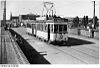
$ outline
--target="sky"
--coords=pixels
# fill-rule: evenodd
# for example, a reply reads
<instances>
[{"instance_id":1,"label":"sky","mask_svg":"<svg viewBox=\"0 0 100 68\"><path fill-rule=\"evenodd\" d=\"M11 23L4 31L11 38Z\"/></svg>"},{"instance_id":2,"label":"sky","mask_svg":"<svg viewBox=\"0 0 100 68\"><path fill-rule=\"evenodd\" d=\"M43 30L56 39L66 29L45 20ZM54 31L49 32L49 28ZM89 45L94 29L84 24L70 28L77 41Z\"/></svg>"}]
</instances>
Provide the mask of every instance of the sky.
<instances>
[{"instance_id":1,"label":"sky","mask_svg":"<svg viewBox=\"0 0 100 68\"><path fill-rule=\"evenodd\" d=\"M91 19L93 16L93 3L92 1L94 0L5 0L7 1L6 10L7 8L6 13L6 18L9 19L11 14L11 12L13 16L17 16L23 14L28 14L30 13L42 15L43 6L43 2L48 2L46 1L53 2L54 4L54 6L56 11L56 15L58 15L64 17L77 17L75 16L83 17L85 15L86 17L86 15L90 17ZM96 0L96 16L99 17L99 6L100 2L97 1L99 0ZM1 14L1 20L3 15L2 11L3 12L2 8L3 10L3 5L1 2L1 7L0 9L2 10L0 16Z\"/></svg>"}]
</instances>

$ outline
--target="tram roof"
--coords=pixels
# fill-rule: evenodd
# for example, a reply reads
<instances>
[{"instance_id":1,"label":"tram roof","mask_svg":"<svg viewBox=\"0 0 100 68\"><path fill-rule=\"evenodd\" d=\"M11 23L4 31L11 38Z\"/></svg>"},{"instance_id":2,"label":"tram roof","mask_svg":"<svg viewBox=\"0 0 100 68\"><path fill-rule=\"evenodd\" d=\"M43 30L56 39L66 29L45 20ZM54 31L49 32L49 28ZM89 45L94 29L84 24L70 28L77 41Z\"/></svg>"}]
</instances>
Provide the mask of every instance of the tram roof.
<instances>
[{"instance_id":1,"label":"tram roof","mask_svg":"<svg viewBox=\"0 0 100 68\"><path fill-rule=\"evenodd\" d=\"M36 20L28 21L29 24L36 24L34 23L39 24L41 24L39 23L44 24L67 24L69 22L67 22L62 19L53 19L49 20Z\"/></svg>"},{"instance_id":2,"label":"tram roof","mask_svg":"<svg viewBox=\"0 0 100 68\"><path fill-rule=\"evenodd\" d=\"M63 21L58 21L50 20L39 20L35 22L38 23L68 23Z\"/></svg>"},{"instance_id":3,"label":"tram roof","mask_svg":"<svg viewBox=\"0 0 100 68\"><path fill-rule=\"evenodd\" d=\"M31 24L36 22L34 21L36 20L27 20L26 22Z\"/></svg>"},{"instance_id":4,"label":"tram roof","mask_svg":"<svg viewBox=\"0 0 100 68\"><path fill-rule=\"evenodd\" d=\"M29 23L32 24L69 24L66 22L60 22L48 21L37 21L34 23Z\"/></svg>"}]
</instances>

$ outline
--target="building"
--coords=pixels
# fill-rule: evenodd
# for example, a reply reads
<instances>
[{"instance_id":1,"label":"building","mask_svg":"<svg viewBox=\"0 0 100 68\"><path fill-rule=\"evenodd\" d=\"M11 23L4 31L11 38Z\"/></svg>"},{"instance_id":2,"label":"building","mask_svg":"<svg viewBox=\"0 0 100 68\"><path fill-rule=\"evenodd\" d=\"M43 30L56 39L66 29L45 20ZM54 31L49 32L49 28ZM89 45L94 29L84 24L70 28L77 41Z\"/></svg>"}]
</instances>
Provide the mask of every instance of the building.
<instances>
[{"instance_id":1,"label":"building","mask_svg":"<svg viewBox=\"0 0 100 68\"><path fill-rule=\"evenodd\" d=\"M10 21L13 26L18 26L20 24L19 21L19 16L12 16L12 15L11 13Z\"/></svg>"},{"instance_id":2,"label":"building","mask_svg":"<svg viewBox=\"0 0 100 68\"><path fill-rule=\"evenodd\" d=\"M29 23L37 19L35 18L40 16L38 15L32 14L28 14L26 15L19 15L19 23L22 24L20 23L27 24L29 21Z\"/></svg>"}]
</instances>

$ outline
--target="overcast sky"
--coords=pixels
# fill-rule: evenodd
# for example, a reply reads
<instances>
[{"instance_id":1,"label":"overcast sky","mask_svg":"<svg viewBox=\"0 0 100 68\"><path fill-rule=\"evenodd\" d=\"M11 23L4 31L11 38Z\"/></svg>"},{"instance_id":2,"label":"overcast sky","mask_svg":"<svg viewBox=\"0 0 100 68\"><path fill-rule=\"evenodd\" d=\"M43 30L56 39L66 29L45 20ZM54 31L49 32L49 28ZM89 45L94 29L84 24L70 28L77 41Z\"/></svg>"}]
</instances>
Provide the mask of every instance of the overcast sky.
<instances>
[{"instance_id":1,"label":"overcast sky","mask_svg":"<svg viewBox=\"0 0 100 68\"><path fill-rule=\"evenodd\" d=\"M38 14L42 15L43 3L43 2L48 1L50 1L54 3L55 5L56 14L64 17L77 17L75 16L83 17L84 15L88 15L89 17L93 17L93 2L90 2L93 0L7 0L7 17L5 18L9 19L10 17L11 12L13 16L18 16L20 14L21 15L22 14L26 14L31 13ZM96 0L96 16L99 16L99 4L98 0ZM2 18L2 13L1 16Z\"/></svg>"}]
</instances>

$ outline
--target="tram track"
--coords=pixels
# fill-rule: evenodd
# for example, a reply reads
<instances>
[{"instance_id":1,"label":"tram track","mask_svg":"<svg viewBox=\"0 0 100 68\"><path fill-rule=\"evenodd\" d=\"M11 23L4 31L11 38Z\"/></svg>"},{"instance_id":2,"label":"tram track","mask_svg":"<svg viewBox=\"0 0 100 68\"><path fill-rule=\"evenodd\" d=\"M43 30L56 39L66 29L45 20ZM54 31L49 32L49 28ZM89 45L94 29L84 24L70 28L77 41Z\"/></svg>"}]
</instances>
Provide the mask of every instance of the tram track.
<instances>
[{"instance_id":1,"label":"tram track","mask_svg":"<svg viewBox=\"0 0 100 68\"><path fill-rule=\"evenodd\" d=\"M84 47L80 48L76 48L72 47L74 49L83 53L92 57L96 59L99 59L99 53L97 53L99 50L98 51ZM87 49L87 53L86 51Z\"/></svg>"},{"instance_id":2,"label":"tram track","mask_svg":"<svg viewBox=\"0 0 100 68\"><path fill-rule=\"evenodd\" d=\"M12 45L17 56L19 63L22 64L22 62L18 53L15 46L14 46L14 43L13 43L14 41L12 41L12 38L10 37L10 35L9 35L10 41L12 43ZM9 34L9 33L8 33Z\"/></svg>"},{"instance_id":3,"label":"tram track","mask_svg":"<svg viewBox=\"0 0 100 68\"><path fill-rule=\"evenodd\" d=\"M50 47L54 48L67 55L69 55L74 58L84 63L88 64L88 63L76 57L69 53L64 51L56 46L52 45ZM49 45L50 45L50 44L49 43Z\"/></svg>"},{"instance_id":4,"label":"tram track","mask_svg":"<svg viewBox=\"0 0 100 68\"><path fill-rule=\"evenodd\" d=\"M15 41L13 37L11 35L9 31L8 30L9 38L10 38L10 42L11 42L13 47L16 54L17 59L18 57L19 64L23 64L23 59L22 61L20 54L19 56L19 52L21 53L22 57L23 58L24 58L25 63L28 64L29 64L29 63L24 56L22 52L18 46L18 45ZM17 48L19 48L19 51L18 50ZM13 39L12 40L12 38L13 38ZM16 46L15 47L15 45L16 45Z\"/></svg>"},{"instance_id":5,"label":"tram track","mask_svg":"<svg viewBox=\"0 0 100 68\"><path fill-rule=\"evenodd\" d=\"M98 52L99 50L99 46L98 48L94 48L96 47L94 46L85 45L84 47L84 45L80 47L85 48L86 48L90 50L93 50Z\"/></svg>"},{"instance_id":6,"label":"tram track","mask_svg":"<svg viewBox=\"0 0 100 68\"><path fill-rule=\"evenodd\" d=\"M95 60L99 60L96 58L83 52L70 47L66 47L66 48L64 47L64 48L62 48L57 46L54 46L54 45L50 46L64 53L69 55L77 59L77 60L79 60L85 63L88 64L88 63L93 63L89 61L89 59L91 60L91 59L95 61ZM95 62L95 63L98 63L98 62ZM81 57L84 56L84 57ZM86 58L89 58L89 59ZM85 57L85 58L84 57ZM92 57L92 58L91 57ZM85 59L85 60L84 59ZM87 60L86 59L87 59ZM88 60L88 61L87 61Z\"/></svg>"}]
</instances>

